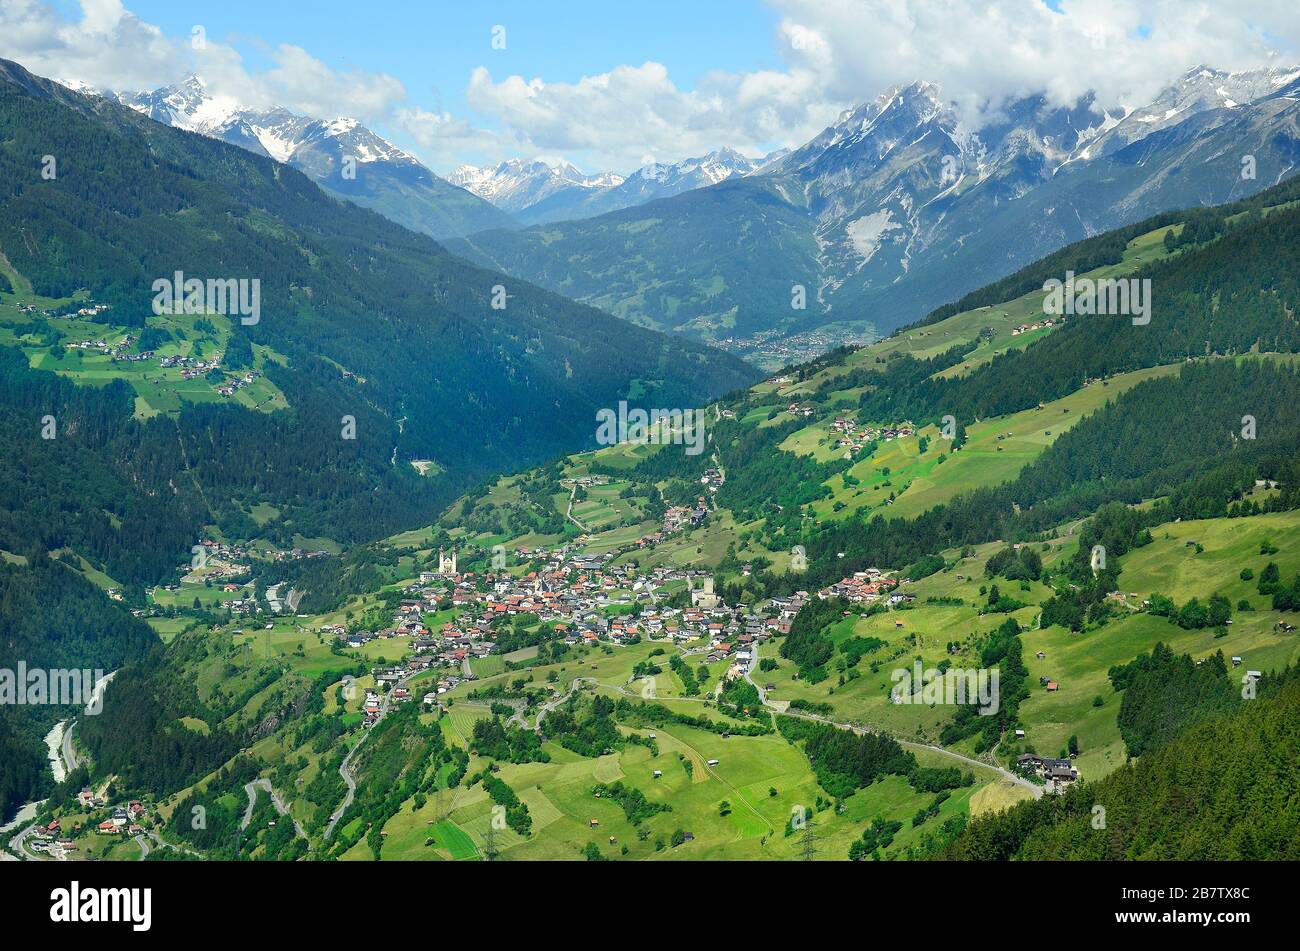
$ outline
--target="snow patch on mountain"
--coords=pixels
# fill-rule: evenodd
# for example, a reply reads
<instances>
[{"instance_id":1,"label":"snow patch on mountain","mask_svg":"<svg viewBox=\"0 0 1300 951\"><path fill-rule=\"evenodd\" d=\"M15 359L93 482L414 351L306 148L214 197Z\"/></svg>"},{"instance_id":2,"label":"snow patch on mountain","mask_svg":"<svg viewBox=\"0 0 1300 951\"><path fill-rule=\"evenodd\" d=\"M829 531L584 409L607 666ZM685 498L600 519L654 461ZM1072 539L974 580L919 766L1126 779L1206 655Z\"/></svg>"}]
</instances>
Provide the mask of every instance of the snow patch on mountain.
<instances>
[{"instance_id":1,"label":"snow patch on mountain","mask_svg":"<svg viewBox=\"0 0 1300 951\"><path fill-rule=\"evenodd\" d=\"M890 231L900 229L900 225L893 221L891 212L887 209L863 216L847 223L846 229L851 245L864 264L872 259L880 248L883 236Z\"/></svg>"}]
</instances>

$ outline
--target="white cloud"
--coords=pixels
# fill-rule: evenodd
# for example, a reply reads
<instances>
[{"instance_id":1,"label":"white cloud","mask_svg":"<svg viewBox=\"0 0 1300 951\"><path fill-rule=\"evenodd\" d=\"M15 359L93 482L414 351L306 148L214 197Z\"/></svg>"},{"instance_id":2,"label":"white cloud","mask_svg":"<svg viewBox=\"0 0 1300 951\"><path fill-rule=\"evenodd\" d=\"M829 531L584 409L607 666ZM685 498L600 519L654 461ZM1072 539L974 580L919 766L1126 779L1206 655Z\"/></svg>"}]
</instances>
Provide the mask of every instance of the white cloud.
<instances>
[{"instance_id":1,"label":"white cloud","mask_svg":"<svg viewBox=\"0 0 1300 951\"><path fill-rule=\"evenodd\" d=\"M705 75L694 90L678 89L661 63L651 61L638 66L624 66L571 83L549 83L539 77L528 80L516 75L495 82L486 68L480 67L471 75L467 97L472 108L499 121L538 151L583 153L590 158L586 164L625 171L637 167L647 155L668 162L726 145L756 155L772 143L810 137L837 113L837 105L824 101L810 71L797 67L785 72L765 71L742 74L714 73Z\"/></svg>"},{"instance_id":2,"label":"white cloud","mask_svg":"<svg viewBox=\"0 0 1300 951\"><path fill-rule=\"evenodd\" d=\"M0 56L18 61L34 73L59 79L78 80L100 88L122 91L146 90L177 81L194 72L202 76L213 94L227 96L250 108L280 105L300 113L327 118L346 114L370 123L384 120L407 96L402 83L387 74L335 71L300 47L285 43L269 51L273 67L255 74L246 69L237 50L204 31L201 44L194 42L193 34L170 38L126 9L120 0L80 0L80 20L66 20L48 0L0 0Z\"/></svg>"},{"instance_id":3,"label":"white cloud","mask_svg":"<svg viewBox=\"0 0 1300 951\"><path fill-rule=\"evenodd\" d=\"M467 98L473 108L511 129L532 150L583 154L589 166L631 169L647 154L671 161L726 144L752 154L775 145L798 146L821 130L841 110L871 99L890 86L922 79L935 82L973 124L996 112L1008 98L1043 92L1056 104L1072 103L1092 89L1104 106L1145 102L1191 65L1201 64L1240 70L1267 64L1280 46L1284 62L1299 60L1300 4L1268 0L1209 3L1192 0L1063 0L1056 11L1040 0L766 0L782 16L774 41L785 69L706 76L694 90L678 89L662 63L627 65L570 83L512 75L496 79L482 66L471 75Z\"/></svg>"},{"instance_id":4,"label":"white cloud","mask_svg":"<svg viewBox=\"0 0 1300 951\"><path fill-rule=\"evenodd\" d=\"M783 16L781 33L787 37L811 32L817 40L802 52L787 44L789 59L814 71L825 97L857 103L894 84L921 78L941 85L945 97L958 103L970 119L995 108L1007 98L1044 91L1057 104L1072 103L1092 89L1103 106L1145 102L1190 66L1202 64L1229 70L1265 66L1276 51L1286 63L1300 58L1300 4L1275 0L1062 0L1057 11L1040 0L768 0Z\"/></svg>"},{"instance_id":5,"label":"white cloud","mask_svg":"<svg viewBox=\"0 0 1300 951\"><path fill-rule=\"evenodd\" d=\"M893 84L931 80L976 123L1009 97L1044 91L1057 104L1072 102L1091 88L1105 105L1144 102L1192 64L1239 70L1266 64L1272 52L1288 63L1300 60L1300 4L1287 0L1063 0L1053 10L1042 0L763 0L781 16L773 40L782 68L704 75L692 89L680 88L663 64L651 60L566 82L516 75L495 76L480 65L467 79L466 99L476 116L457 116L412 100L398 80L384 73L335 70L299 46L284 44L265 50L272 67L252 73L234 47L208 35L206 49L193 49L189 36L169 37L125 9L121 0L80 0L80 17L66 18L55 0L0 0L0 56L14 58L37 73L118 89L148 89L198 71L215 91L254 108L274 104L325 118L346 114L394 132L436 168L446 169L462 161L489 162L508 157L565 156L587 170L632 170L647 156L670 162L726 145L753 155L778 145L797 146L819 132L840 110L871 99Z\"/></svg>"},{"instance_id":6,"label":"white cloud","mask_svg":"<svg viewBox=\"0 0 1300 951\"><path fill-rule=\"evenodd\" d=\"M471 157L477 161L491 161L499 157L515 156L523 152L531 152L530 146L509 131L502 132L480 128L466 119L456 117L449 113L429 111L417 106L407 106L397 110L393 121L419 146L417 151L421 159L436 168L448 169L467 162Z\"/></svg>"},{"instance_id":7,"label":"white cloud","mask_svg":"<svg viewBox=\"0 0 1300 951\"><path fill-rule=\"evenodd\" d=\"M77 23L68 22L48 3L41 0L0 0L0 56L16 60L35 73L56 78L79 79L110 88L133 88L150 83L157 74L156 63L173 61L178 43L164 36L158 28L144 22L124 9L120 0L82 0L82 19Z\"/></svg>"},{"instance_id":8,"label":"white cloud","mask_svg":"<svg viewBox=\"0 0 1300 951\"><path fill-rule=\"evenodd\" d=\"M300 47L286 44L278 47L273 54L276 66L255 78L279 104L306 114L328 118L336 116L351 116L366 121L375 121L388 115L396 105L407 98L403 84L387 74L352 71L344 73L335 71Z\"/></svg>"}]
</instances>

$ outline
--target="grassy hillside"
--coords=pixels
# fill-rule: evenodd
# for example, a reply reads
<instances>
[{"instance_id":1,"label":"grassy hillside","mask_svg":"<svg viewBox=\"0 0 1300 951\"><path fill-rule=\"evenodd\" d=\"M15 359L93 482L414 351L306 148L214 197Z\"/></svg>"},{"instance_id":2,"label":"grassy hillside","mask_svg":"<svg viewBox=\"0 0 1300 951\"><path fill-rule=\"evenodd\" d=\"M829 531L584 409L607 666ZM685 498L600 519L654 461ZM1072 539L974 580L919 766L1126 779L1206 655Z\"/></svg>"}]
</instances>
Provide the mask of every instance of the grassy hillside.
<instances>
[{"instance_id":1,"label":"grassy hillside","mask_svg":"<svg viewBox=\"0 0 1300 951\"><path fill-rule=\"evenodd\" d=\"M147 791L178 843L215 857L463 860L741 858L917 858L951 848L971 857L1093 852L1078 841L1076 809L1095 789L1127 789L1133 774L1177 746L1179 734L1227 711L1247 717L1234 671L1263 670L1266 696L1300 653L1294 632L1300 497L1296 298L1285 241L1300 225L1285 187L1270 212L1188 216L1168 242L1150 230L1108 237L1096 266L1159 279L1157 318L1144 327L1119 318L1073 318L1022 342L1023 294L958 309L918 330L948 338L912 353L896 337L856 352L836 351L709 404L706 451L689 456L677 446L618 445L485 480L427 524L364 546L344 537L337 553L296 569L255 565L246 580L256 588L283 581L332 592L328 602L306 600L296 616L224 617L219 593L193 577L152 604L207 606L173 619L172 644L123 672L103 715L83 734L96 773ZM377 632L452 546L470 587L585 586L595 570L574 556L610 553L612 569L582 613L608 619L660 615L687 603L684 566L712 574L735 631L698 629L680 642L643 632L625 642L559 630L529 609L488 622L496 648L410 676L411 702L365 727L364 697L382 667L408 656L410 639L381 637L349 647L324 627ZM1200 819L1194 843L1168 831L1168 846L1181 854L1286 855L1271 819L1253 843L1213 785L1217 774L1249 792L1237 769L1194 756L1189 789L1227 829L1209 846ZM898 673L924 668L999 672L1000 694L986 717L969 704L900 701ZM304 836L234 835L246 783L264 775L284 797ZM1013 774L1019 754L1069 759L1086 792L1011 807L1044 791L1040 778ZM827 586L872 567L899 581L894 602L831 598ZM735 646L755 611L774 634L757 646L748 678L731 679L715 638ZM1117 834L1102 850L1140 858L1159 853L1160 839L1128 823L1124 793L1116 792ZM475 626L488 609L455 603L445 588L424 609L428 630ZM195 835L182 820L196 802L225 815L223 835ZM667 510L705 498L702 523L659 535ZM782 634L779 599L799 591L808 599ZM831 425L850 415L857 449L846 458ZM263 496L246 513L273 526L281 507ZM816 822L811 840L790 819L808 813ZM982 307L1007 315L988 335ZM144 745L133 723L168 743ZM1285 813L1272 786L1260 799ZM418 703L443 680L436 706ZM1288 728L1256 723L1278 741ZM350 802L341 769L358 784Z\"/></svg>"},{"instance_id":2,"label":"grassy hillside","mask_svg":"<svg viewBox=\"0 0 1300 951\"><path fill-rule=\"evenodd\" d=\"M1100 781L1072 791L1062 799L1044 799L971 824L939 857L962 860L1028 859L1033 860L1294 860L1299 854L1294 829L1299 817L1293 795L1300 761L1292 754L1300 741L1300 683L1294 678L1257 700L1243 703L1237 712L1193 729L1169 745Z\"/></svg>"},{"instance_id":3,"label":"grassy hillside","mask_svg":"<svg viewBox=\"0 0 1300 951\"><path fill-rule=\"evenodd\" d=\"M261 313L257 323L238 327L250 344L284 356L291 405L315 404L320 358L353 388L354 416L371 409L383 416L386 445L371 445L377 457L432 460L443 470L429 481L451 484L592 440L593 411L635 394L661 405L685 405L753 379L740 361L652 334L542 291L452 258L435 242L327 195L299 173L235 147L160 125L112 103L75 94L6 65L0 75L0 128L7 130L0 158L11 186L0 205L0 252L35 297L3 301L35 306L42 316L59 317L64 301L94 301L107 328L145 327L159 276L227 277L261 281ZM60 156L58 177L45 181L27 157L46 153ZM64 336L57 323L41 337L45 347L59 346ZM504 287L507 319L491 305ZM142 382L146 404L156 394Z\"/></svg>"}]
</instances>

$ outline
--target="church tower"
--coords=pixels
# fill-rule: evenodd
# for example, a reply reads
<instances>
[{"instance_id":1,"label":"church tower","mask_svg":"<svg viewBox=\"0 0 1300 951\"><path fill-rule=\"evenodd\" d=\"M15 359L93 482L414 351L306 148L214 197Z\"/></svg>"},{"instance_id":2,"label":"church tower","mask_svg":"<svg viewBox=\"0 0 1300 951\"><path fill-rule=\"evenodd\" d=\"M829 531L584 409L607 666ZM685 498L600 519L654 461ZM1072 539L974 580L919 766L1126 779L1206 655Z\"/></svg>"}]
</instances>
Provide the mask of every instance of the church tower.
<instances>
[{"instance_id":1,"label":"church tower","mask_svg":"<svg viewBox=\"0 0 1300 951\"><path fill-rule=\"evenodd\" d=\"M446 575L453 575L457 574L457 556L454 548L449 554L440 548L439 553L439 574Z\"/></svg>"}]
</instances>

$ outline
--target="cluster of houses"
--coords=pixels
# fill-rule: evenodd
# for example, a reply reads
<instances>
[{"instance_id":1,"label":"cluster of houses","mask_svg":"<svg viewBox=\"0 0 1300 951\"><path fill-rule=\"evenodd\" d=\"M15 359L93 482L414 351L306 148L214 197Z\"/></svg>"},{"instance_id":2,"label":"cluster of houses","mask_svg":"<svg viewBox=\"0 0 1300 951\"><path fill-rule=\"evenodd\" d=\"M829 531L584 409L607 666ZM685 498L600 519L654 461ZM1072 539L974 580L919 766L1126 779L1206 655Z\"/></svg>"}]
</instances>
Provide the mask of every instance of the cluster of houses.
<instances>
[{"instance_id":1,"label":"cluster of houses","mask_svg":"<svg viewBox=\"0 0 1300 951\"><path fill-rule=\"evenodd\" d=\"M221 582L221 592L240 596L232 599L223 599L222 606L235 615L255 614L260 609L252 583L233 581L250 571L250 554L243 545L204 539L196 548L195 556L191 561L178 566L188 583ZM269 556L273 561L281 561L294 559L324 557L329 552L296 548L289 551L274 551ZM282 607L273 596L278 585L267 589L267 600L272 610L278 613ZM168 584L158 589L170 593L181 591L181 585ZM137 616L147 616L156 609L146 610L138 609L132 612Z\"/></svg>"},{"instance_id":2,"label":"cluster of houses","mask_svg":"<svg viewBox=\"0 0 1300 951\"><path fill-rule=\"evenodd\" d=\"M841 346L860 346L871 342L873 338L865 334L849 330L828 330L821 328L807 333L785 336L775 330L763 331L748 337L731 337L713 341L712 345L726 351L740 354L760 365L784 367L806 362Z\"/></svg>"},{"instance_id":3,"label":"cluster of houses","mask_svg":"<svg viewBox=\"0 0 1300 951\"><path fill-rule=\"evenodd\" d=\"M708 507L704 496L699 496L694 507L680 506L669 506L664 514L662 530L665 535L681 530L698 526L704 522L708 514Z\"/></svg>"},{"instance_id":4,"label":"cluster of houses","mask_svg":"<svg viewBox=\"0 0 1300 951\"><path fill-rule=\"evenodd\" d=\"M858 604L872 604L883 601L891 607L913 602L916 597L911 594L895 591L901 584L906 583L907 579L900 580L889 575L881 569L872 567L846 577L818 592L818 597L824 600L833 597L841 597Z\"/></svg>"},{"instance_id":5,"label":"cluster of houses","mask_svg":"<svg viewBox=\"0 0 1300 951\"><path fill-rule=\"evenodd\" d=\"M712 577L696 571L659 566L642 573L635 566L611 564L614 554L570 555L565 548L555 552L534 552L541 566L518 578L504 573L423 572L397 605L387 626L378 630L348 630L340 625L324 625L319 632L346 647L359 648L377 639L402 639L405 657L397 666L376 671L377 682L397 684L416 673L436 667L445 673L434 691L424 697L425 705L437 703L437 696L473 677L468 661L498 652L497 621L526 614L551 625L565 645L629 644L644 639L682 642L705 640L710 662L732 659L731 677L747 672L754 645L771 636L788 633L792 620L809 598L808 592L774 600L764 614L728 605L713 590ZM683 582L692 590L690 607L675 607L661 601L664 587L681 587ZM432 616L451 604L456 619L433 623ZM367 719L379 711L377 697L367 699Z\"/></svg>"},{"instance_id":6,"label":"cluster of houses","mask_svg":"<svg viewBox=\"0 0 1300 951\"><path fill-rule=\"evenodd\" d=\"M707 502L704 496L699 496L694 507L680 506L670 506L665 511L661 529L642 536L636 541L636 547L643 548L658 544L674 533L702 525L707 518L709 511Z\"/></svg>"},{"instance_id":7,"label":"cluster of houses","mask_svg":"<svg viewBox=\"0 0 1300 951\"><path fill-rule=\"evenodd\" d=\"M132 362L153 357L153 351L148 351L133 355L127 352L136 338L128 334L119 341L110 343L102 338L91 340L68 342L64 345L66 349L73 349L91 351L106 355L115 360L128 360Z\"/></svg>"},{"instance_id":8,"label":"cluster of houses","mask_svg":"<svg viewBox=\"0 0 1300 951\"><path fill-rule=\"evenodd\" d=\"M56 858L64 858L76 848L77 829L65 828L59 819L52 819L48 824L36 826L26 843L32 851L48 853ZM142 823L148 811L139 800L132 800L125 806L113 807L106 818L95 825L95 833L103 835L138 835L144 832ZM87 811L105 809L107 802L87 787L78 794L78 804Z\"/></svg>"},{"instance_id":9,"label":"cluster of houses","mask_svg":"<svg viewBox=\"0 0 1300 951\"><path fill-rule=\"evenodd\" d=\"M710 493L716 493L721 486L725 483L725 476L722 470L715 468L708 468L705 472L700 481L707 489Z\"/></svg>"},{"instance_id":10,"label":"cluster of houses","mask_svg":"<svg viewBox=\"0 0 1300 951\"><path fill-rule=\"evenodd\" d=\"M213 370L220 369L222 354L217 354L208 359L199 359L184 355L168 355L160 360L160 367L171 369L180 369L182 380L191 380L203 377ZM247 369L229 378L215 388L221 396L232 396L239 390L255 382L261 376L257 370Z\"/></svg>"},{"instance_id":11,"label":"cluster of houses","mask_svg":"<svg viewBox=\"0 0 1300 951\"><path fill-rule=\"evenodd\" d=\"M132 799L126 807L114 807L109 818L97 824L96 829L97 834L117 834L138 835L144 831L140 823L146 815L146 810L140 801ZM87 790L83 790L82 796L86 795Z\"/></svg>"},{"instance_id":12,"label":"cluster of houses","mask_svg":"<svg viewBox=\"0 0 1300 951\"><path fill-rule=\"evenodd\" d=\"M237 577L249 571L248 554L244 546L212 540L205 540L200 543L199 561L180 566L182 571L189 571L195 568L202 568L204 580Z\"/></svg>"},{"instance_id":13,"label":"cluster of houses","mask_svg":"<svg viewBox=\"0 0 1300 951\"><path fill-rule=\"evenodd\" d=\"M32 303L20 304L19 309L22 313L35 314L39 312L42 316L67 319L80 318L93 318L110 309L110 305L102 303L91 303L73 310L55 312L48 309L42 310Z\"/></svg>"},{"instance_id":14,"label":"cluster of houses","mask_svg":"<svg viewBox=\"0 0 1300 951\"><path fill-rule=\"evenodd\" d=\"M785 607L770 614L757 612L745 613L738 611L731 614L725 622L714 622L709 625L709 642L707 650L707 662L712 664L724 660L731 661L724 677L728 681L745 676L751 670L756 652L755 648L777 634L788 633L790 624L797 609L791 614Z\"/></svg>"},{"instance_id":15,"label":"cluster of houses","mask_svg":"<svg viewBox=\"0 0 1300 951\"><path fill-rule=\"evenodd\" d=\"M897 438L915 435L915 426L909 420L894 426L873 426L859 427L855 418L848 416L837 416L832 423L830 429L832 436L838 436L836 446L854 455L858 454L867 444L878 441L890 441Z\"/></svg>"},{"instance_id":16,"label":"cluster of houses","mask_svg":"<svg viewBox=\"0 0 1300 951\"><path fill-rule=\"evenodd\" d=\"M73 836L63 830L59 821L55 819L46 826L37 827L26 841L26 846L36 853L47 853L56 858L63 858L77 847Z\"/></svg>"},{"instance_id":17,"label":"cluster of houses","mask_svg":"<svg viewBox=\"0 0 1300 951\"><path fill-rule=\"evenodd\" d=\"M1012 336L1016 336L1041 329L1056 326L1064 323L1066 317L1062 316L1048 317L1030 324L1020 325L1012 329Z\"/></svg>"},{"instance_id":18,"label":"cluster of houses","mask_svg":"<svg viewBox=\"0 0 1300 951\"><path fill-rule=\"evenodd\" d=\"M271 553L271 561L283 561L320 558L326 557L331 553L323 549L315 549L309 550L296 547L288 550L277 550Z\"/></svg>"},{"instance_id":19,"label":"cluster of houses","mask_svg":"<svg viewBox=\"0 0 1300 951\"><path fill-rule=\"evenodd\" d=\"M220 366L220 355L204 360L185 355L169 355L160 359L160 366L164 368L177 368L181 370L182 379L188 380L201 377Z\"/></svg>"},{"instance_id":20,"label":"cluster of houses","mask_svg":"<svg viewBox=\"0 0 1300 951\"><path fill-rule=\"evenodd\" d=\"M227 396L231 396L239 390L255 382L259 375L257 371L249 369L242 374L228 379L225 383L217 387L217 391L220 395Z\"/></svg>"}]
</instances>

